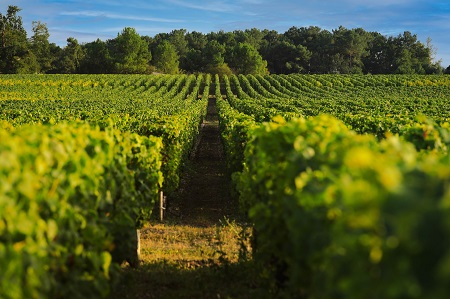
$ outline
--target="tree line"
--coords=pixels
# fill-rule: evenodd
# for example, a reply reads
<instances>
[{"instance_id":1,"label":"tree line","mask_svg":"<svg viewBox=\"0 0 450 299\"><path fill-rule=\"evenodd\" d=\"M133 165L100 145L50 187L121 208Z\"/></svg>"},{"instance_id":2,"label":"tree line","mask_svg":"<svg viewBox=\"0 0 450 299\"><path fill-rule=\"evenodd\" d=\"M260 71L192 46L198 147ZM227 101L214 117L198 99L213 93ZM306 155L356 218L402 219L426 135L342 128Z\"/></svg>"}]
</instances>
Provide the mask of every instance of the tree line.
<instances>
[{"instance_id":1,"label":"tree line","mask_svg":"<svg viewBox=\"0 0 450 299\"><path fill-rule=\"evenodd\" d=\"M248 29L229 32L220 31L205 34L195 31L189 32L185 29L178 29L168 33L160 33L152 37L139 35L134 28L127 27L114 38L105 41L99 40L81 44L73 37L67 38L67 45L63 47L49 42L50 35L46 24L39 21L32 22L32 36L28 37L19 14L21 10L18 6L9 6L5 15L0 12L0 73L148 73L189 73L208 72L214 74L257 74L274 73L279 74L302 73L379 74L433 74L450 73L450 66L445 69L441 66L440 61L434 62L434 51L430 38L425 45L419 41L416 34L407 31L397 36L385 36L377 32L368 32L361 28L349 29L342 26L331 31L316 26L304 27L292 27L283 33L272 30Z\"/></svg>"}]
</instances>

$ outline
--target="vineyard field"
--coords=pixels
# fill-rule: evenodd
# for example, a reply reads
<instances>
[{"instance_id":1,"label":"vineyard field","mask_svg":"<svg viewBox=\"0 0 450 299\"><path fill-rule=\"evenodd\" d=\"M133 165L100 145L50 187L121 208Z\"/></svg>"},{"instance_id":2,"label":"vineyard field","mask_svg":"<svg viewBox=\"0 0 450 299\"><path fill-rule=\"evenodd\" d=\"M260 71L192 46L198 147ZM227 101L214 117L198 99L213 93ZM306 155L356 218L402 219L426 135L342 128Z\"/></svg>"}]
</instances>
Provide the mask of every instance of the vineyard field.
<instances>
[{"instance_id":1,"label":"vineyard field","mask_svg":"<svg viewBox=\"0 0 450 299\"><path fill-rule=\"evenodd\" d=\"M129 245L136 236L132 233L148 221L161 193L170 194L178 189L182 172L196 143L201 125L205 117L209 98L215 97L219 118L219 127L229 174L233 181L233 191L254 229L253 258L269 283L270 291L289 297L314 298L445 298L450 292L447 280L450 275L450 117L450 77L445 75L238 75L183 74L179 75L0 75L0 298L57 298L72 297L76 289L83 298L107 297L122 260L129 260L134 247L120 245L119 240Z\"/></svg>"}]
</instances>

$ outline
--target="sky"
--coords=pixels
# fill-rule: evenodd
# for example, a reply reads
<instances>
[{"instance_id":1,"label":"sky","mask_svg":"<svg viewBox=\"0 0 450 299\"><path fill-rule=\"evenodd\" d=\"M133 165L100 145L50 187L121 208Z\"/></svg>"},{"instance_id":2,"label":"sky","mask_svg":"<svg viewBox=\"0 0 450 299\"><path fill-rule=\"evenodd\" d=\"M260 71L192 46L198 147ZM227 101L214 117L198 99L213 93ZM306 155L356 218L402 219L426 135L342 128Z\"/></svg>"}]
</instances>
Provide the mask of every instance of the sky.
<instances>
[{"instance_id":1,"label":"sky","mask_svg":"<svg viewBox=\"0 0 450 299\"><path fill-rule=\"evenodd\" d=\"M75 37L80 43L93 41L99 38L104 41L115 37L126 27L133 27L141 35L153 36L159 33L168 33L176 29L185 29L189 32L197 31L206 34L212 32L242 30L253 28L275 30L282 34L291 27L303 27L316 26L331 31L341 26L348 28L362 28L367 31L376 31L386 36L397 36L407 30L416 35L420 41L426 45L427 38L431 38L431 44L435 50L435 61L441 60L442 67L450 66L450 0L278 0L272 1L264 0L112 0L0 0L0 11L5 14L9 5L15 5L22 9L19 13L23 20L23 25L31 37L32 21L40 21L46 24L50 34L49 41L65 47L67 37Z\"/></svg>"}]
</instances>

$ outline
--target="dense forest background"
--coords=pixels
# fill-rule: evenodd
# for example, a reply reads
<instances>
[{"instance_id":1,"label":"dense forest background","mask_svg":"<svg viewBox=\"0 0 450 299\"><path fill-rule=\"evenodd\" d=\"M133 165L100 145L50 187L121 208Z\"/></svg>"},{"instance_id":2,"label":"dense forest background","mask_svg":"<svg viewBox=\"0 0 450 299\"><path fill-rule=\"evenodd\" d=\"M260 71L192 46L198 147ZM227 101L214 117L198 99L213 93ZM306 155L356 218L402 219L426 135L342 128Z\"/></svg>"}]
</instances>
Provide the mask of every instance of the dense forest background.
<instances>
[{"instance_id":1,"label":"dense forest background","mask_svg":"<svg viewBox=\"0 0 450 299\"><path fill-rule=\"evenodd\" d=\"M361 28L349 29L342 27L329 31L315 26L307 27L292 27L283 34L273 30L246 29L229 32L220 31L206 34L179 29L168 33L160 33L153 37L139 35L134 28L126 27L113 39L103 41L99 39L91 42L81 44L73 37L67 38L67 46L61 47L49 42L50 35L46 24L39 21L32 22L32 36L28 37L19 14L21 9L16 6L9 6L5 15L0 12L0 73L113 73L128 74L161 72L159 73L192 73L205 72L223 74L257 74L274 73L279 74L300 73L381 74L435 74L450 73L450 66L445 69L441 66L439 61L434 61L434 50L429 39L426 44L421 43L415 34L407 31L397 36L384 36L377 32L368 32Z\"/></svg>"}]
</instances>

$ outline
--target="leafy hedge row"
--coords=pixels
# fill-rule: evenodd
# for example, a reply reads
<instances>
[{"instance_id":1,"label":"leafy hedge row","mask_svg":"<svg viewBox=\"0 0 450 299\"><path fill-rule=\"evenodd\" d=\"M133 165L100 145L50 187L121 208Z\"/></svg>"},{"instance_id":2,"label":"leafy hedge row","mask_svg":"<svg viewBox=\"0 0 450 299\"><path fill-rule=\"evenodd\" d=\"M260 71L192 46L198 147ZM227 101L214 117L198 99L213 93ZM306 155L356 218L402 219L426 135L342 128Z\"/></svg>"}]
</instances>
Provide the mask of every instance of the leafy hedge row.
<instances>
[{"instance_id":1,"label":"leafy hedge row","mask_svg":"<svg viewBox=\"0 0 450 299\"><path fill-rule=\"evenodd\" d=\"M112 93L113 98L87 101L81 109L65 109L57 102L42 101L43 105L36 103L37 111L32 109L9 109L25 115L21 123L2 121L0 125L1 136L0 155L0 298L98 298L106 295L117 268L117 263L135 256L135 229L140 227L149 217L160 189L169 194L178 187L180 171L198 133L199 124L206 114L207 97L199 101L198 94L209 90L210 76L188 77L181 91L177 88L172 88L175 95L169 99L160 100L162 108L158 110L153 108L152 100L139 99L128 102L115 96L117 89ZM30 220L26 222L26 229L19 226L25 218ZM74 113L83 117L74 117L84 121L73 121ZM38 125L46 122L53 126ZM206 90L199 90L202 84Z\"/></svg>"},{"instance_id":2,"label":"leafy hedge row","mask_svg":"<svg viewBox=\"0 0 450 299\"><path fill-rule=\"evenodd\" d=\"M222 139L226 150L229 171L234 174L234 182L238 181L242 208L251 215L256 229L256 257L263 266L262 272L272 279L272 287L284 289L289 297L324 298L400 298L420 298L423 294L441 296L448 291L444 283L445 273L450 273L450 244L440 241L450 230L443 214L448 216L449 206L441 210L448 198L449 165L448 150L450 139L448 123L437 124L423 117L399 127L400 137L389 137L380 143L373 135L361 136L356 134L334 118L325 116L284 124L282 117L275 118L275 123L257 124L252 117L233 109L228 102L218 101ZM362 219L373 212L380 215L373 227L352 228L358 232L346 240L342 237L350 230L342 223L349 223L354 216L348 212L339 218L340 222L328 219L334 213L350 210L353 214L357 206ZM371 174L358 174L345 168L343 156L353 156L352 146L366 148L367 159L374 161L366 167L372 170ZM350 195L350 199L340 200L338 207L323 202L327 192L353 192L346 189L360 188L359 193ZM339 251L346 251L348 246L362 246L360 242L367 242L359 254L360 260L347 253L341 258ZM394 214L396 228L400 233L385 233L393 224L384 222L387 213ZM388 248L391 260L386 255L382 263L372 263L384 249ZM384 190L399 174L402 179L395 190ZM313 177L311 185L304 189L300 180L300 176ZM416 193L422 176L427 178L428 186ZM403 169L400 164L406 159L413 159L411 169ZM341 261L342 269L332 272L337 255ZM398 249L388 247L399 241L401 237L404 248ZM347 264L360 263L360 268L353 271L347 269ZM371 200L371 207L366 209L360 198ZM362 288L358 290L356 285L377 286L376 290ZM335 225L341 230L335 235L338 241L332 241ZM377 277L363 275L372 269ZM305 143L304 148L295 148L300 140ZM413 193L412 205L408 206L407 198ZM302 199L315 207L303 207ZM397 204L406 208L404 216L401 208L394 208ZM414 226L403 234L403 226ZM398 158L386 163L390 155ZM248 142L250 147L244 157L244 152ZM343 289L335 288L333 284L341 284ZM398 259L406 251L410 250L403 259ZM380 242L378 247L366 244ZM427 238L433 239L433 232L437 240L430 242ZM359 183L347 182L348 177ZM232 92L227 91L227 96L232 99ZM423 216L420 211L423 206L426 211ZM422 264L415 262L419 259L426 261ZM318 152L328 155L319 158ZM419 202L422 197L428 199L423 203ZM336 170L332 170L340 156ZM244 174L240 174L243 167L247 167ZM429 272L432 279L424 278ZM216 89L216 97L220 96L220 91ZM397 275L406 279L393 279ZM345 276L345 271L351 271L350 275ZM358 187L360 180L365 183ZM323 260L315 265L317 259Z\"/></svg>"},{"instance_id":3,"label":"leafy hedge row","mask_svg":"<svg viewBox=\"0 0 450 299\"><path fill-rule=\"evenodd\" d=\"M164 117L153 118L144 116L140 118L141 125L133 131L142 136L157 136L162 138L163 146L162 152L163 158L163 164L161 169L164 176L164 182L162 188L166 193L170 193L178 188L182 167L194 143L199 131L199 125L206 114L206 105L204 101L199 101L198 105L193 105L191 113L186 112L181 114Z\"/></svg>"},{"instance_id":4,"label":"leafy hedge row","mask_svg":"<svg viewBox=\"0 0 450 299\"><path fill-rule=\"evenodd\" d=\"M445 298L450 292L450 240L450 155L435 151L418 152L411 143L402 141L397 137L389 137L380 142L372 135L358 135L333 117L322 116L309 119L298 119L285 123L282 119L256 127L249 133L252 137L246 148L243 172L240 176L239 189L242 206L246 208L255 227L255 258L262 267L262 271L270 280L274 289L281 290L281 294L291 298Z\"/></svg>"},{"instance_id":5,"label":"leafy hedge row","mask_svg":"<svg viewBox=\"0 0 450 299\"><path fill-rule=\"evenodd\" d=\"M230 105L226 100L217 100L216 104L218 108L219 120L219 128L223 144L227 163L227 167L230 173L238 172L242 171L242 162L244 158L244 152L247 142L250 138L250 129L257 125L252 117L238 111L230 106ZM221 99L220 90L216 90L216 98Z\"/></svg>"},{"instance_id":6,"label":"leafy hedge row","mask_svg":"<svg viewBox=\"0 0 450 299\"><path fill-rule=\"evenodd\" d=\"M114 262L120 262L136 249L131 241L136 228L148 219L155 202L163 179L160 169L162 161L161 153L162 143L161 138L140 136L107 127L103 130L87 124L58 124L54 126L23 126L19 128L8 127L3 122L0 135L0 298L99 298L108 294L111 277L119 267Z\"/></svg>"},{"instance_id":7,"label":"leafy hedge row","mask_svg":"<svg viewBox=\"0 0 450 299\"><path fill-rule=\"evenodd\" d=\"M209 75L195 75L115 76L116 75L100 76L91 75L43 76L37 77L33 75L19 76L5 76L0 81L1 86L12 88L11 92L3 91L1 95L8 98L15 94L20 94L17 100L0 100L0 119L5 120L16 127L26 124L55 124L68 121L84 121L94 126L107 127L112 123L114 127L124 132L128 131L145 136L157 136L163 138L163 163L164 183L162 187L165 193L170 193L178 187L180 171L198 133L199 125L206 114L207 97L198 100L198 94L205 91L199 89L203 86L208 87L211 79Z\"/></svg>"}]
</instances>

